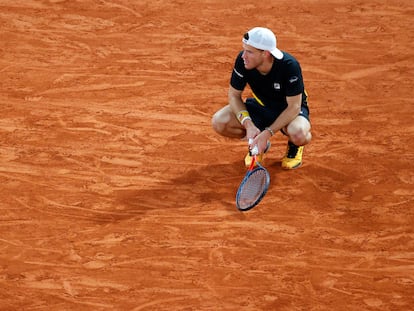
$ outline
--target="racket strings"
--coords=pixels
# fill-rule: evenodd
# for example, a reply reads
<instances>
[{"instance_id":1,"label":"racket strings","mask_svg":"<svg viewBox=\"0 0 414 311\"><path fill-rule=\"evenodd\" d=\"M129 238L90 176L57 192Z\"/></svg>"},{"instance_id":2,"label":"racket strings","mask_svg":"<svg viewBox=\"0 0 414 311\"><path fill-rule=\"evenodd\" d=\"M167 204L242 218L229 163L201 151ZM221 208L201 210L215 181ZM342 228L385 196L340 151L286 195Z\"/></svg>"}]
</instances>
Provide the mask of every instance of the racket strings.
<instances>
[{"instance_id":1,"label":"racket strings","mask_svg":"<svg viewBox=\"0 0 414 311\"><path fill-rule=\"evenodd\" d=\"M240 190L238 198L238 204L242 209L247 208L255 204L262 196L266 189L268 181L268 177L264 169L260 169L253 172L246 181L243 186Z\"/></svg>"}]
</instances>

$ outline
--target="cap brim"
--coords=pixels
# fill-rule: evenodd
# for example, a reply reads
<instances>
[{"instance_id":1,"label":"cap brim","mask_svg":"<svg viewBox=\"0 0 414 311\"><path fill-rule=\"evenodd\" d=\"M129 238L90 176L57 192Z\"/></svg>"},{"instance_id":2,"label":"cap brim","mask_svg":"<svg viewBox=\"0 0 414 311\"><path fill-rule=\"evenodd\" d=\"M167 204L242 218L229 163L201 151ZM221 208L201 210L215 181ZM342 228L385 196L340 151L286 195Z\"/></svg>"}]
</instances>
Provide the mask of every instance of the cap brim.
<instances>
[{"instance_id":1,"label":"cap brim","mask_svg":"<svg viewBox=\"0 0 414 311\"><path fill-rule=\"evenodd\" d=\"M270 52L275 58L281 60L283 57L283 52L276 48L271 51Z\"/></svg>"}]
</instances>

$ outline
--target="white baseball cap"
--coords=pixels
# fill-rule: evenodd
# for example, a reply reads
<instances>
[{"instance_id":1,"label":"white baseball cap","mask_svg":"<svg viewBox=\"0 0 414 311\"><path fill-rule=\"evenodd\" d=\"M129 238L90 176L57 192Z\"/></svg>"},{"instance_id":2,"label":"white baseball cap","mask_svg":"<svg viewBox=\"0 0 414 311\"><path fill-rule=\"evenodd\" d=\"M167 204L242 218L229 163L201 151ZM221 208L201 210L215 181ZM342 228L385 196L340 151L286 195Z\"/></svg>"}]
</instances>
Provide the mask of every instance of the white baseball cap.
<instances>
[{"instance_id":1,"label":"white baseball cap","mask_svg":"<svg viewBox=\"0 0 414 311\"><path fill-rule=\"evenodd\" d=\"M283 58L283 53L277 47L277 42L276 37L270 29L261 27L255 27L244 34L242 42L246 44L254 47L261 50L265 50L270 52L273 56L279 60Z\"/></svg>"}]
</instances>

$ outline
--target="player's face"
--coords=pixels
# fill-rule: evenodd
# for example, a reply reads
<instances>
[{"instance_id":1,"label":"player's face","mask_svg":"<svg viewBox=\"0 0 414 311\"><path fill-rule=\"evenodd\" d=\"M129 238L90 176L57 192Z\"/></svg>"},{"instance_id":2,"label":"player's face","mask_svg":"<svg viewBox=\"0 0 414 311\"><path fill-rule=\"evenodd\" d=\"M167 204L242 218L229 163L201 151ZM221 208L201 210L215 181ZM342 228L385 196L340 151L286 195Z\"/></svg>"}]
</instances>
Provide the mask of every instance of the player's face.
<instances>
[{"instance_id":1,"label":"player's face","mask_svg":"<svg viewBox=\"0 0 414 311\"><path fill-rule=\"evenodd\" d=\"M265 60L265 55L264 51L255 48L249 45L245 44L243 44L243 52L242 57L244 61L244 65L246 69L250 70L258 67L263 64L264 58Z\"/></svg>"}]
</instances>

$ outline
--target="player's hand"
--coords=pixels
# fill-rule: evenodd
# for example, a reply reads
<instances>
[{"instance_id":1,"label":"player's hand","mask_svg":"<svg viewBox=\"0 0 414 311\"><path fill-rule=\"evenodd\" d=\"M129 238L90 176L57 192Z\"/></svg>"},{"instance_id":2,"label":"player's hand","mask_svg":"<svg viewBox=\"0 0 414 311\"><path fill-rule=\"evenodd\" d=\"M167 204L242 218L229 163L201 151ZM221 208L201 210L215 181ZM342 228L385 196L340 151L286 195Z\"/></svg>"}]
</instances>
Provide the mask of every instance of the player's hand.
<instances>
[{"instance_id":1,"label":"player's hand","mask_svg":"<svg viewBox=\"0 0 414 311\"><path fill-rule=\"evenodd\" d=\"M247 120L245 123L246 134L245 138L248 142L250 139L254 139L257 135L259 135L261 131L257 128L251 120Z\"/></svg>"},{"instance_id":2,"label":"player's hand","mask_svg":"<svg viewBox=\"0 0 414 311\"><path fill-rule=\"evenodd\" d=\"M270 137L268 131L264 131L260 133L254 138L255 139L250 140L249 148L251 149L256 146L257 146L257 148L258 154L259 154L263 153L267 146L267 143Z\"/></svg>"}]
</instances>

